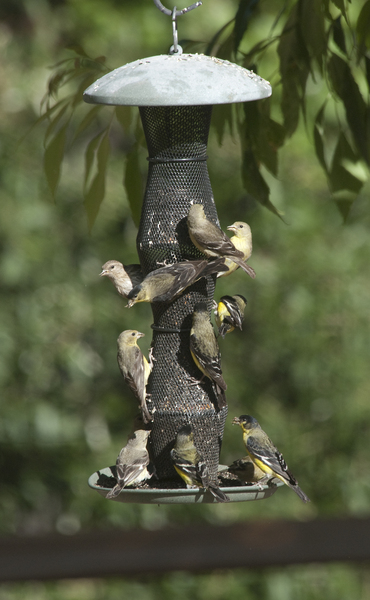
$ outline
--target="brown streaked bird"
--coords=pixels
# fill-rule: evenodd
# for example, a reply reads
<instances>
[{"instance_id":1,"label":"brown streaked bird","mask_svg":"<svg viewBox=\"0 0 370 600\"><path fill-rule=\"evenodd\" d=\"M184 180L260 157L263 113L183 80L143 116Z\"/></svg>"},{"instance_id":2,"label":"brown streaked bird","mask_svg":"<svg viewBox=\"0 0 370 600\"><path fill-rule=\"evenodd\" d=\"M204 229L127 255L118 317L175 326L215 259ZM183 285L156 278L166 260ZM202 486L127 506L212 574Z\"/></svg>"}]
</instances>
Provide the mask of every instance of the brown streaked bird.
<instances>
[{"instance_id":1,"label":"brown streaked bird","mask_svg":"<svg viewBox=\"0 0 370 600\"><path fill-rule=\"evenodd\" d=\"M124 265L120 262L115 260L109 260L102 266L102 270L99 276L107 276L113 283L120 295L126 298L133 288L142 282L143 278L141 267L139 264Z\"/></svg>"},{"instance_id":2,"label":"brown streaked bird","mask_svg":"<svg viewBox=\"0 0 370 600\"><path fill-rule=\"evenodd\" d=\"M187 488L200 487L204 488L210 491L214 497L218 502L228 502L231 500L221 490L218 484L210 480L208 469L206 464L196 447L194 441L194 435L191 425L185 425L178 431L174 447L171 451L171 456L175 469L186 484Z\"/></svg>"},{"instance_id":3,"label":"brown streaked bird","mask_svg":"<svg viewBox=\"0 0 370 600\"><path fill-rule=\"evenodd\" d=\"M265 478L259 481L260 484L273 478L278 478L295 492L300 498L305 503L310 501L307 495L300 488L297 481L289 469L282 455L278 450L270 439L260 426L257 420L249 415L242 415L233 419L232 423L241 426L243 433L243 440L248 454L256 466L265 473Z\"/></svg>"},{"instance_id":4,"label":"brown streaked bird","mask_svg":"<svg viewBox=\"0 0 370 600\"><path fill-rule=\"evenodd\" d=\"M235 270L239 266L253 278L255 277L255 271L248 265L244 261L245 252L241 249L237 249L229 237L215 224L206 218L203 205L199 204L193 204L189 210L187 221L189 235L194 245L205 255L212 258L219 257L223 257L236 264ZM224 273L228 275L229 268ZM234 236L239 239L237 235Z\"/></svg>"},{"instance_id":5,"label":"brown streaked bird","mask_svg":"<svg viewBox=\"0 0 370 600\"><path fill-rule=\"evenodd\" d=\"M242 325L244 318L244 312L247 302L244 296L240 295L228 296L230 295L222 296L218 304L216 302L216 308L214 312L218 329L220 335L224 338L226 334L234 330L236 327L242 330Z\"/></svg>"},{"instance_id":6,"label":"brown streaked bird","mask_svg":"<svg viewBox=\"0 0 370 600\"><path fill-rule=\"evenodd\" d=\"M202 380L204 376L208 377L212 381L217 399L219 409L223 408L226 404L226 400L225 393L227 386L222 376L221 363L221 357L218 345L212 325L210 321L207 306L205 302L195 304L191 329L190 334L190 349L192 357L196 365L203 374Z\"/></svg>"},{"instance_id":7,"label":"brown streaked bird","mask_svg":"<svg viewBox=\"0 0 370 600\"><path fill-rule=\"evenodd\" d=\"M128 296L128 308L139 302L170 302L184 291L188 287L200 279L227 269L223 260L218 259L212 261L202 260L188 261L184 261L165 266L150 272L141 283L131 290Z\"/></svg>"},{"instance_id":8,"label":"brown streaked bird","mask_svg":"<svg viewBox=\"0 0 370 600\"><path fill-rule=\"evenodd\" d=\"M150 361L148 362L137 343L138 339L146 335L136 330L126 330L121 333L117 340L117 348L118 346L117 358L118 364L122 375L128 385L140 402L140 407L144 423L147 423L153 419L147 407L146 400L146 387L152 368L152 358L150 353Z\"/></svg>"},{"instance_id":9,"label":"brown streaked bird","mask_svg":"<svg viewBox=\"0 0 370 600\"><path fill-rule=\"evenodd\" d=\"M109 493L105 497L109 499L117 497L123 488L140 484L150 478L154 471L148 469L149 463L149 454L146 447L148 438L150 434L150 430L136 430L129 438L126 446L121 449L116 461L116 477L117 483Z\"/></svg>"},{"instance_id":10,"label":"brown streaked bird","mask_svg":"<svg viewBox=\"0 0 370 600\"><path fill-rule=\"evenodd\" d=\"M249 456L247 456L236 460L228 467L228 471L237 477L241 481L245 483L256 483L260 482L260 480L265 478L266 474L255 464Z\"/></svg>"}]
</instances>

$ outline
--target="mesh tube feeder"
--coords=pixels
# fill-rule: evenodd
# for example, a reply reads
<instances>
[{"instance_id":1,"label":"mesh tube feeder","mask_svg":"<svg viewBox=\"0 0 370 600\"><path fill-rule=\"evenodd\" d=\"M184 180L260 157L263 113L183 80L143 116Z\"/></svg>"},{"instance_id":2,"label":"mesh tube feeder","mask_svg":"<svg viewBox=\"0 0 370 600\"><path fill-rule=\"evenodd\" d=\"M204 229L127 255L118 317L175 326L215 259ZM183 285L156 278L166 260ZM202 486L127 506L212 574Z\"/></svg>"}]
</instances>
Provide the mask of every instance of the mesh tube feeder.
<instances>
[{"instance_id":1,"label":"mesh tube feeder","mask_svg":"<svg viewBox=\"0 0 370 600\"><path fill-rule=\"evenodd\" d=\"M207 144L213 104L223 104L261 99L271 95L270 84L252 72L230 62L205 55L185 54L177 43L176 17L197 6L181 11L167 11L158 1L154 0L158 8L172 16L174 43L168 55L161 55L138 60L118 68L99 79L84 92L84 100L89 103L112 105L138 106L148 148L148 176L137 240L137 250L144 275L154 270L164 261L168 263L205 258L191 242L187 229L186 220L191 203L201 203L208 218L219 225L217 213L207 168ZM177 479L170 455L177 433L184 424L192 424L196 446L206 462L212 480L217 481L221 445L228 407L218 410L211 380L204 378L201 385L188 385L191 378L199 379L199 371L190 355L189 340L193 312L196 302L205 301L211 311L215 282L215 276L199 280L171 303L153 303L153 353L155 360L146 390L150 393L154 412L150 440L152 458L160 481ZM213 497L209 492L179 489L125 489L115 499L119 501L148 503L213 502ZM265 486L262 492L257 486L222 488L232 500L250 500L270 496L277 488ZM109 468L90 476L89 485L104 495L110 490L98 483L100 475L112 475Z\"/></svg>"}]
</instances>

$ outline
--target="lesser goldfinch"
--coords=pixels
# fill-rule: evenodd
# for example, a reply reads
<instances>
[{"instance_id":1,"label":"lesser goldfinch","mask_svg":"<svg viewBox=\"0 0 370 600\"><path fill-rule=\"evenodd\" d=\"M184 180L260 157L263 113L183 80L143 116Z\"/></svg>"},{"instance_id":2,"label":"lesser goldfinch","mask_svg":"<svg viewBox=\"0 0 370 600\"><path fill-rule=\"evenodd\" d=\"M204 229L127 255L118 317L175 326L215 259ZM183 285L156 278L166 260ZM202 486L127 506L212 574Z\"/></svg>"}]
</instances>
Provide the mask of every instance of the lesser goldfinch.
<instances>
[{"instance_id":1,"label":"lesser goldfinch","mask_svg":"<svg viewBox=\"0 0 370 600\"><path fill-rule=\"evenodd\" d=\"M146 447L150 431L146 430L136 430L129 438L126 446L121 449L116 461L116 475L117 483L111 491L105 497L109 499L118 496L122 489L128 486L136 485L148 479L152 476L153 472L148 470L149 461L149 454Z\"/></svg>"},{"instance_id":2,"label":"lesser goldfinch","mask_svg":"<svg viewBox=\"0 0 370 600\"><path fill-rule=\"evenodd\" d=\"M109 260L102 266L102 270L99 276L107 276L112 281L120 295L126 298L133 288L141 283L143 276L140 264L132 264L124 266L123 264L115 260Z\"/></svg>"},{"instance_id":3,"label":"lesser goldfinch","mask_svg":"<svg viewBox=\"0 0 370 600\"><path fill-rule=\"evenodd\" d=\"M126 330L120 334L117 340L118 351L117 356L118 364L121 372L126 382L140 402L141 411L144 423L147 423L153 419L148 410L146 402L146 385L152 369L152 361L148 362L137 344L137 340L145 335L135 330Z\"/></svg>"},{"instance_id":4,"label":"lesser goldfinch","mask_svg":"<svg viewBox=\"0 0 370 600\"><path fill-rule=\"evenodd\" d=\"M224 338L226 334L232 331L237 327L242 331L242 325L244 318L244 312L247 302L244 296L240 295L228 296L230 295L224 295L220 300L215 311L216 321L220 335Z\"/></svg>"},{"instance_id":5,"label":"lesser goldfinch","mask_svg":"<svg viewBox=\"0 0 370 600\"><path fill-rule=\"evenodd\" d=\"M171 451L171 456L175 469L186 484L187 488L200 487L209 490L218 502L227 502L231 500L223 493L215 482L211 482L210 479L207 466L201 455L196 448L194 442L194 434L190 425L186 425L181 428L177 434L174 447Z\"/></svg>"},{"instance_id":6,"label":"lesser goldfinch","mask_svg":"<svg viewBox=\"0 0 370 600\"><path fill-rule=\"evenodd\" d=\"M219 409L226 406L226 400L225 393L227 386L222 376L221 365L221 357L218 345L211 322L209 318L207 306L205 302L200 302L195 305L194 310L191 330L190 333L190 350L194 361L197 366L204 375L211 379L214 385Z\"/></svg>"},{"instance_id":7,"label":"lesser goldfinch","mask_svg":"<svg viewBox=\"0 0 370 600\"><path fill-rule=\"evenodd\" d=\"M267 435L261 428L257 420L248 415L242 415L233 419L233 424L237 424L242 428L243 434L243 440L249 456L252 460L265 474L265 482L274 477L279 479L288 486L300 497L303 502L308 502L310 501L306 494L301 490L296 479L290 471L282 455L277 449ZM264 481L260 479L260 484Z\"/></svg>"},{"instance_id":8,"label":"lesser goldfinch","mask_svg":"<svg viewBox=\"0 0 370 600\"><path fill-rule=\"evenodd\" d=\"M236 264L235 269L239 266L253 278L255 277L255 271L244 262L245 251L237 249L229 237L215 224L207 219L202 204L193 204L190 208L187 219L188 231L192 242L202 253L209 257L223 257Z\"/></svg>"},{"instance_id":9,"label":"lesser goldfinch","mask_svg":"<svg viewBox=\"0 0 370 600\"><path fill-rule=\"evenodd\" d=\"M260 482L260 480L265 478L266 474L255 464L249 456L247 456L240 459L236 460L228 467L228 471L237 476L240 481L247 483L256 483Z\"/></svg>"},{"instance_id":10,"label":"lesser goldfinch","mask_svg":"<svg viewBox=\"0 0 370 600\"><path fill-rule=\"evenodd\" d=\"M233 231L234 235L230 239L236 249L243 253L243 258L244 264L249 259L252 253L252 236L250 226L246 223L241 221L237 221L226 228ZM226 276L230 275L240 266L230 259L226 257L225 263L228 267L228 271L219 273L216 277ZM247 270L253 279L255 276L255 272L253 268L248 265L245 265Z\"/></svg>"},{"instance_id":11,"label":"lesser goldfinch","mask_svg":"<svg viewBox=\"0 0 370 600\"><path fill-rule=\"evenodd\" d=\"M222 260L206 261L208 260L198 260L194 261L184 261L165 266L150 272L141 283L134 288L128 295L128 308L139 302L169 302L180 294L189 286L196 282L201 278L227 269Z\"/></svg>"}]
</instances>

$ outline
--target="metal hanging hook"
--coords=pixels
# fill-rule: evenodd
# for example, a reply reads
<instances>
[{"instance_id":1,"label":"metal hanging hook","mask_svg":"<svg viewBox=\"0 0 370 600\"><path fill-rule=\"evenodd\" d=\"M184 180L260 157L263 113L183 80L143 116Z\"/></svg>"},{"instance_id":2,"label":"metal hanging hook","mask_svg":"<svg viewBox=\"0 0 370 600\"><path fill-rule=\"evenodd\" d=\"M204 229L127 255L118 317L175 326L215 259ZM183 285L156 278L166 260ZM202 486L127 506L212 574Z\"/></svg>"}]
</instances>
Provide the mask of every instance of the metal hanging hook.
<instances>
[{"instance_id":1,"label":"metal hanging hook","mask_svg":"<svg viewBox=\"0 0 370 600\"><path fill-rule=\"evenodd\" d=\"M176 12L176 17L180 16L202 5L202 1L198 1L188 7L181 10L176 10L176 6L175 8ZM160 11L169 16L173 15L173 11L164 7L160 0L153 0L155 5Z\"/></svg>"},{"instance_id":2,"label":"metal hanging hook","mask_svg":"<svg viewBox=\"0 0 370 600\"><path fill-rule=\"evenodd\" d=\"M182 54L182 47L178 45L178 36L177 27L176 10L176 6L175 6L172 12L172 20L173 40L173 44L170 48L169 53L172 54Z\"/></svg>"}]
</instances>

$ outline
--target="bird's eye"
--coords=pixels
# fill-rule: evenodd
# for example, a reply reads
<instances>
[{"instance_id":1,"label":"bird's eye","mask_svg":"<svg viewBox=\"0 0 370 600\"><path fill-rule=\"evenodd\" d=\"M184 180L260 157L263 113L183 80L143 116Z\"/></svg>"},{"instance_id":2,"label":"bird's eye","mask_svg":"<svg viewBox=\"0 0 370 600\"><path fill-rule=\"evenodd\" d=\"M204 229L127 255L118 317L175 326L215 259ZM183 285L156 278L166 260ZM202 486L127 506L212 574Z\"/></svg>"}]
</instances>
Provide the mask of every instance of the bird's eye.
<instances>
[{"instance_id":1,"label":"bird's eye","mask_svg":"<svg viewBox=\"0 0 370 600\"><path fill-rule=\"evenodd\" d=\"M132 332L131 336L132 334L132 337L135 337L136 333L137 332Z\"/></svg>"},{"instance_id":2,"label":"bird's eye","mask_svg":"<svg viewBox=\"0 0 370 600\"><path fill-rule=\"evenodd\" d=\"M239 228L241 228L242 230L243 226L242 223L241 225L240 223Z\"/></svg>"},{"instance_id":3,"label":"bird's eye","mask_svg":"<svg viewBox=\"0 0 370 600\"><path fill-rule=\"evenodd\" d=\"M115 267L115 265L111 265L110 268L112 271Z\"/></svg>"}]
</instances>

